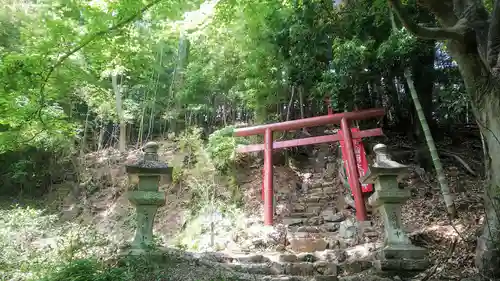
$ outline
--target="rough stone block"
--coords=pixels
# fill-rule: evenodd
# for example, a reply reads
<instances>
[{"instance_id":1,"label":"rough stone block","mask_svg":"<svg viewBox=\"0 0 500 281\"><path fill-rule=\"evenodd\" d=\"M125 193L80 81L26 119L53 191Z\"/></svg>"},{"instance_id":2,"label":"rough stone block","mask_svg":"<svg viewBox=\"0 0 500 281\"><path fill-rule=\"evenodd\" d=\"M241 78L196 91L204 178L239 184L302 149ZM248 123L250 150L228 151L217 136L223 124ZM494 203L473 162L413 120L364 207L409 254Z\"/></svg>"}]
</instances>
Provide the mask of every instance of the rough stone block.
<instances>
[{"instance_id":1,"label":"rough stone block","mask_svg":"<svg viewBox=\"0 0 500 281\"><path fill-rule=\"evenodd\" d=\"M339 280L337 276L335 275L325 275L323 276L316 276L312 279L310 280L313 281L337 281Z\"/></svg>"},{"instance_id":2,"label":"rough stone block","mask_svg":"<svg viewBox=\"0 0 500 281\"><path fill-rule=\"evenodd\" d=\"M298 259L296 255L292 254L281 254L280 256L279 254L278 260L281 262L296 262Z\"/></svg>"},{"instance_id":3,"label":"rough stone block","mask_svg":"<svg viewBox=\"0 0 500 281\"><path fill-rule=\"evenodd\" d=\"M345 251L340 249L326 249L328 250L320 251L316 252L315 255L319 260L331 262L337 262L339 263L345 261L347 257L347 255Z\"/></svg>"},{"instance_id":4,"label":"rough stone block","mask_svg":"<svg viewBox=\"0 0 500 281\"><path fill-rule=\"evenodd\" d=\"M382 259L409 259L416 260L423 259L425 256L427 251L426 249L409 244L410 245L391 245L384 247L381 251L380 255Z\"/></svg>"},{"instance_id":5,"label":"rough stone block","mask_svg":"<svg viewBox=\"0 0 500 281\"><path fill-rule=\"evenodd\" d=\"M320 226L320 229L325 232L334 232L338 231L340 227L340 223L334 222L329 222Z\"/></svg>"},{"instance_id":6,"label":"rough stone block","mask_svg":"<svg viewBox=\"0 0 500 281\"><path fill-rule=\"evenodd\" d=\"M349 274L355 274L360 273L372 267L372 263L371 261L363 260L353 260L355 261L351 261L345 262L339 265L339 268L341 272Z\"/></svg>"},{"instance_id":7,"label":"rough stone block","mask_svg":"<svg viewBox=\"0 0 500 281\"><path fill-rule=\"evenodd\" d=\"M319 216L315 216L317 217L312 217L308 219L306 223L309 225L317 226L320 225L324 224L324 220L323 217Z\"/></svg>"},{"instance_id":8,"label":"rough stone block","mask_svg":"<svg viewBox=\"0 0 500 281\"><path fill-rule=\"evenodd\" d=\"M302 262L300 263L293 263L285 264L283 273L285 274L303 276L310 276L314 274L314 268L312 263Z\"/></svg>"},{"instance_id":9,"label":"rough stone block","mask_svg":"<svg viewBox=\"0 0 500 281\"><path fill-rule=\"evenodd\" d=\"M314 267L317 272L323 275L338 275L338 268L337 264L331 262L323 261L319 261L314 263Z\"/></svg>"},{"instance_id":10,"label":"rough stone block","mask_svg":"<svg viewBox=\"0 0 500 281\"><path fill-rule=\"evenodd\" d=\"M256 254L254 255L241 256L235 258L240 263L262 263L266 261L265 257L263 255Z\"/></svg>"},{"instance_id":11,"label":"rough stone block","mask_svg":"<svg viewBox=\"0 0 500 281\"><path fill-rule=\"evenodd\" d=\"M299 253L298 255L297 253L297 258L299 261L306 262L313 262L317 259L313 253Z\"/></svg>"},{"instance_id":12,"label":"rough stone block","mask_svg":"<svg viewBox=\"0 0 500 281\"><path fill-rule=\"evenodd\" d=\"M310 252L321 251L326 249L328 244L323 238L314 238L310 237L312 238L291 238L289 241L291 250L295 252Z\"/></svg>"},{"instance_id":13,"label":"rough stone block","mask_svg":"<svg viewBox=\"0 0 500 281\"><path fill-rule=\"evenodd\" d=\"M343 213L339 212L334 212L334 210L325 210L320 213L320 216L322 216L325 222L341 222L345 220L346 219Z\"/></svg>"},{"instance_id":14,"label":"rough stone block","mask_svg":"<svg viewBox=\"0 0 500 281\"><path fill-rule=\"evenodd\" d=\"M303 224L306 220L307 219L301 218L284 218L282 222L285 225L298 225Z\"/></svg>"},{"instance_id":15,"label":"rough stone block","mask_svg":"<svg viewBox=\"0 0 500 281\"><path fill-rule=\"evenodd\" d=\"M374 262L374 267L379 270L384 271L422 271L428 268L429 264L428 260L424 259L413 260L405 259L382 259Z\"/></svg>"},{"instance_id":16,"label":"rough stone block","mask_svg":"<svg viewBox=\"0 0 500 281\"><path fill-rule=\"evenodd\" d=\"M320 228L316 226L302 226L297 229L297 232L302 232L317 233L321 232Z\"/></svg>"},{"instance_id":17,"label":"rough stone block","mask_svg":"<svg viewBox=\"0 0 500 281\"><path fill-rule=\"evenodd\" d=\"M353 219L348 219L340 223L339 233L342 238L348 239L356 237L358 230L357 222Z\"/></svg>"}]
</instances>

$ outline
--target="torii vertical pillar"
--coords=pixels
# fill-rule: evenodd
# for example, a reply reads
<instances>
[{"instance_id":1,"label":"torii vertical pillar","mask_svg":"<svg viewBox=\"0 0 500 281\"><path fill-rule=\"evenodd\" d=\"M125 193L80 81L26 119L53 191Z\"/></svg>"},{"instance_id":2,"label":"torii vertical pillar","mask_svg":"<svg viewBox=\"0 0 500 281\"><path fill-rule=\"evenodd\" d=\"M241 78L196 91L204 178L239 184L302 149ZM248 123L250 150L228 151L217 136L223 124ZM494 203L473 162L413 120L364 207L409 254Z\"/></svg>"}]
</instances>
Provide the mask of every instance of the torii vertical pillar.
<instances>
[{"instance_id":1,"label":"torii vertical pillar","mask_svg":"<svg viewBox=\"0 0 500 281\"><path fill-rule=\"evenodd\" d=\"M271 129L267 128L264 134L264 197L264 225L273 225L273 220L274 210L273 201L274 196L273 185L273 164L272 160L273 140L273 133Z\"/></svg>"},{"instance_id":2,"label":"torii vertical pillar","mask_svg":"<svg viewBox=\"0 0 500 281\"><path fill-rule=\"evenodd\" d=\"M344 139L344 144L346 147L347 158L348 166L347 164L348 181L354 196L355 201L356 213L356 217L358 221L367 221L367 214L360 182L359 177L356 158L353 145L351 128L350 127L349 122L346 118L342 118L340 123L342 132Z\"/></svg>"}]
</instances>

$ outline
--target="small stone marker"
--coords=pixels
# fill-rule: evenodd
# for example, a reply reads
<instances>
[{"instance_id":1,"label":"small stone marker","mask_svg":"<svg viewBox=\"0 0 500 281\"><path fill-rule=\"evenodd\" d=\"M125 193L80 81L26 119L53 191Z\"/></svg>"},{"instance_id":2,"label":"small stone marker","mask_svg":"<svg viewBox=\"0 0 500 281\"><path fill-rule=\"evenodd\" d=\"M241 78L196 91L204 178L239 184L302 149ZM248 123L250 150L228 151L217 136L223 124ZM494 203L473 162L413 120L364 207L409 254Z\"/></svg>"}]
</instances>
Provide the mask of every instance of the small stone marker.
<instances>
[{"instance_id":1,"label":"small stone marker","mask_svg":"<svg viewBox=\"0 0 500 281\"><path fill-rule=\"evenodd\" d=\"M158 161L158 144L154 142L148 142L144 147L144 158L130 165L126 165L126 171L131 175L137 175L139 183L126 193L129 200L136 208L136 217L137 227L134 239L130 246L134 252L148 250L153 243L153 228L154 218L159 207L165 204L165 194L159 191L159 181L162 176L167 177L170 183L173 169L165 163Z\"/></svg>"},{"instance_id":2,"label":"small stone marker","mask_svg":"<svg viewBox=\"0 0 500 281\"><path fill-rule=\"evenodd\" d=\"M376 155L375 163L371 166L365 176L361 179L362 183L373 183L375 187L375 192L369 199L369 204L378 210L383 219L384 227L384 246L380 253L380 257L375 266L382 270L423 270L427 268L428 262L425 257L426 253L426 249L412 245L410 240L402 227L401 216L401 205L411 196L409 190L399 188L398 183L398 178L408 173L408 167L392 160L387 152L387 147L383 144L377 144L373 149Z\"/></svg>"}]
</instances>

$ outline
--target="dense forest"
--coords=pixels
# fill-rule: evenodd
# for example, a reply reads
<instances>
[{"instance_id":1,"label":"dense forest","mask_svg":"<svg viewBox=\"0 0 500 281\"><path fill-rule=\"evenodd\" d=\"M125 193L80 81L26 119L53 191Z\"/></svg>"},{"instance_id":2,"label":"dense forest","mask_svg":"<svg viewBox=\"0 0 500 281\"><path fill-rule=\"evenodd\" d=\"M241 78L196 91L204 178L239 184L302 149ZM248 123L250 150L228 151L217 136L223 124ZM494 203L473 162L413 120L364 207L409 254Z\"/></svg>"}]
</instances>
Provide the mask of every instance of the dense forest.
<instances>
[{"instance_id":1,"label":"dense forest","mask_svg":"<svg viewBox=\"0 0 500 281\"><path fill-rule=\"evenodd\" d=\"M123 152L138 148L149 140L172 138L191 128L201 128L205 138L223 127L284 121L326 114L327 104L338 112L378 107L386 109L386 117L375 122L385 130L404 134L420 146L419 164L432 171L433 165L408 82L412 81L431 133L437 141L451 135L459 128L479 127L485 155L484 161L486 226L477 241L476 264L484 276L500 279L500 270L491 266L500 263L500 218L497 212L500 193L500 88L498 84L500 25L500 1L364 0L298 0L270 1L264 0L176 1L46 0L28 1L2 0L3 8L0 12L0 69L1 73L0 102L0 191L1 195L44 194L52 184L74 177L67 163L75 163L80 156L112 146ZM460 145L460 140L451 140L452 145ZM285 134L276 137L294 138Z\"/></svg>"}]
</instances>

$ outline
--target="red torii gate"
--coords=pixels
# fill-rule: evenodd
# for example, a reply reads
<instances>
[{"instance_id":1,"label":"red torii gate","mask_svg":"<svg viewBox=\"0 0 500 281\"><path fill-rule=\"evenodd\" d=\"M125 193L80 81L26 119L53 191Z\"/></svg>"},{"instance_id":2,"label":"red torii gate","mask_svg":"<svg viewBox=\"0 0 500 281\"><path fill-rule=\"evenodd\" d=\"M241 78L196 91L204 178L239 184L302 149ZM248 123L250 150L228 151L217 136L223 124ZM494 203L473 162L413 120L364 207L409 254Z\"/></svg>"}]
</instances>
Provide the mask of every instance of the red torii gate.
<instances>
[{"instance_id":1,"label":"red torii gate","mask_svg":"<svg viewBox=\"0 0 500 281\"><path fill-rule=\"evenodd\" d=\"M344 149L346 153L348 181L354 196L356 211L356 216L359 221L367 221L367 216L362 193L357 166L356 158L353 146L353 139L358 139L383 135L382 129L378 128L360 131L351 132L350 121L355 120L363 120L371 118L382 117L385 113L384 109L370 109L359 111L340 113L276 123L236 129L234 135L238 137L251 136L251 135L264 134L264 143L248 145L237 148L237 152L244 153L254 152L264 150L264 176L263 180L264 190L264 223L267 225L273 225L273 215L274 211L273 206L273 177L272 150L277 149L339 141L343 141L345 145ZM285 131L340 123L342 134L329 135L290 140L285 141L273 142L273 132L278 131Z\"/></svg>"}]
</instances>

